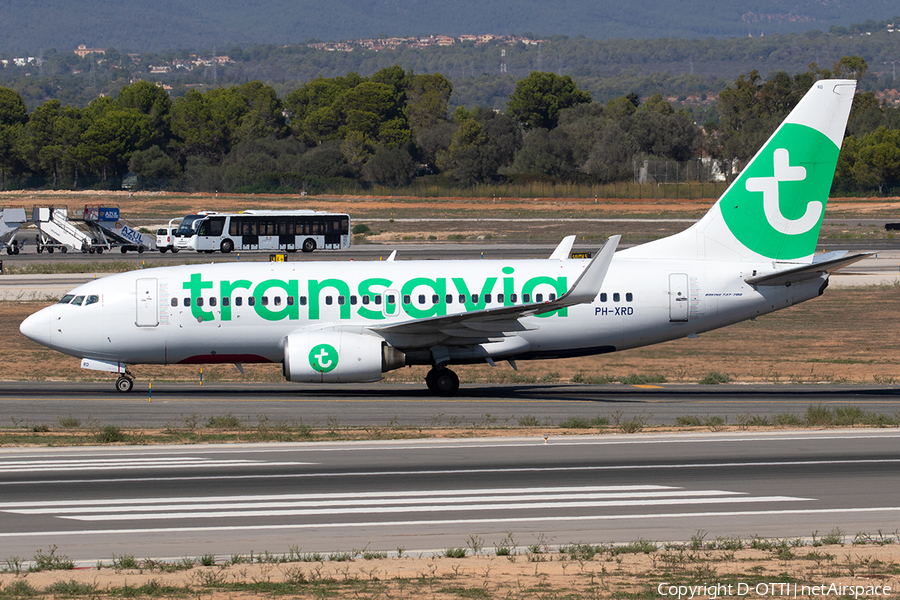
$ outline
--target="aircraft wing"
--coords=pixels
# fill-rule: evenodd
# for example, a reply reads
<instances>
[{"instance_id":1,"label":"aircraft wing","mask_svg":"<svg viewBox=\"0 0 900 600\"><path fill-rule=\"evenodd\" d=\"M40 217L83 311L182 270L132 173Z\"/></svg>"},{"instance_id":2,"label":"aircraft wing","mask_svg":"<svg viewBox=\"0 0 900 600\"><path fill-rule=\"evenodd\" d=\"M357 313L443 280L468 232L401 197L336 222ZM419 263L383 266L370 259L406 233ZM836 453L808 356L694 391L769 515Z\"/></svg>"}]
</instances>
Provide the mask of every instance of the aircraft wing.
<instances>
[{"instance_id":1,"label":"aircraft wing","mask_svg":"<svg viewBox=\"0 0 900 600\"><path fill-rule=\"evenodd\" d=\"M769 274L746 278L747 283L757 286L781 286L799 282L820 276L824 273L829 273L869 257L872 253L857 254L824 260L810 264L784 270Z\"/></svg>"},{"instance_id":2,"label":"aircraft wing","mask_svg":"<svg viewBox=\"0 0 900 600\"><path fill-rule=\"evenodd\" d=\"M373 326L368 328L383 334L414 335L437 335L468 338L501 337L530 329L518 320L523 317L541 314L558 310L562 308L593 301L599 292L606 275L621 236L610 237L567 292L555 300L541 303L500 307L451 315L412 320L381 326Z\"/></svg>"}]
</instances>

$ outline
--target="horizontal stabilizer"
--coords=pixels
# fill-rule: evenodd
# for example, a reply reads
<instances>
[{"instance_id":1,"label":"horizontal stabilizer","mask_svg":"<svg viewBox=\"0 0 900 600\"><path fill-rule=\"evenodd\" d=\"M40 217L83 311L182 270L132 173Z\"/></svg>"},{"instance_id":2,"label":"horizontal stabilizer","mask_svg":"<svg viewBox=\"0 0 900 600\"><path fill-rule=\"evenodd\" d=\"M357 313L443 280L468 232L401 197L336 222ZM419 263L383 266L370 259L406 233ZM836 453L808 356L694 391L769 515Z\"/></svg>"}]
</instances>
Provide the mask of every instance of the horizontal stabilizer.
<instances>
[{"instance_id":1,"label":"horizontal stabilizer","mask_svg":"<svg viewBox=\"0 0 900 600\"><path fill-rule=\"evenodd\" d=\"M814 263L769 274L746 278L747 283L757 286L779 286L792 284L818 277L825 273L830 273L873 255L869 253L862 253Z\"/></svg>"}]
</instances>

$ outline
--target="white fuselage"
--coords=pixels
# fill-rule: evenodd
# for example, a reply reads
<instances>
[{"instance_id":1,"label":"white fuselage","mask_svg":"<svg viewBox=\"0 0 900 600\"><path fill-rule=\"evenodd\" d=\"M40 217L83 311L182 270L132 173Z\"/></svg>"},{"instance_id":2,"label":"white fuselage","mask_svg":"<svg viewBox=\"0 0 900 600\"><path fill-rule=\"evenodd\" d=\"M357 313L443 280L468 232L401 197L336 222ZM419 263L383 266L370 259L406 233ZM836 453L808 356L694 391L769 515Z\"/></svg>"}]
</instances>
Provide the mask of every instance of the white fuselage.
<instances>
[{"instance_id":1,"label":"white fuselage","mask_svg":"<svg viewBox=\"0 0 900 600\"><path fill-rule=\"evenodd\" d=\"M238 263L155 268L110 276L79 286L70 294L99 297L91 304L55 304L30 317L21 328L29 337L61 352L83 358L112 362L156 364L283 361L285 336L297 330L321 325L377 329L390 324L528 302L544 302L562 295L584 270L588 260L467 260L437 261ZM827 280L826 274L792 286L753 287L743 279L772 268L772 262L758 264L701 260L629 259L629 250L617 253L595 301L570 307L548 315L523 317L514 344L485 345L491 358L547 358L597 354L652 344L714 329L795 304L819 295ZM444 344L454 349L465 345L458 333L449 328L426 336L382 333L388 344L406 350ZM485 357L457 350L450 363L483 361Z\"/></svg>"}]
</instances>

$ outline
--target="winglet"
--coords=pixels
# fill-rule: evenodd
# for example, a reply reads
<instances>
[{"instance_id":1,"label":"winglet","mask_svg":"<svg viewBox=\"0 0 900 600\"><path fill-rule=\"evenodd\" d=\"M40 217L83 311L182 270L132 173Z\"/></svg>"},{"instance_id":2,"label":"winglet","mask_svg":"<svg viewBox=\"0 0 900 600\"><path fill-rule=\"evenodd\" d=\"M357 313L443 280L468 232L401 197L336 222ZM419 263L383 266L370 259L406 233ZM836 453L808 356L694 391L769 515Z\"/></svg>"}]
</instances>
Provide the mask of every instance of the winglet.
<instances>
[{"instance_id":1,"label":"winglet","mask_svg":"<svg viewBox=\"0 0 900 600\"><path fill-rule=\"evenodd\" d=\"M550 256L549 260L563 260L569 257L576 238L575 234L563 238L559 244Z\"/></svg>"},{"instance_id":2,"label":"winglet","mask_svg":"<svg viewBox=\"0 0 900 600\"><path fill-rule=\"evenodd\" d=\"M621 236L616 235L609 237L597 254L591 261L568 292L559 298L557 302L564 302L569 305L592 302L598 294L608 271Z\"/></svg>"}]
</instances>

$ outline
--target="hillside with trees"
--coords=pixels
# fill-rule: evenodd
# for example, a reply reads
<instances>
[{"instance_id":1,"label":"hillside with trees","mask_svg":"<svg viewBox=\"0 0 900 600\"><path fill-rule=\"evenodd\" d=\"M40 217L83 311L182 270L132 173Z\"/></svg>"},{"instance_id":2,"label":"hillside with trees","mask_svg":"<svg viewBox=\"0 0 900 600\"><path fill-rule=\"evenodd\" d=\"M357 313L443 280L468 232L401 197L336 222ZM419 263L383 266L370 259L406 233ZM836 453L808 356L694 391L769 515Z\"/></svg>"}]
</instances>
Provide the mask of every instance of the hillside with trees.
<instances>
[{"instance_id":1,"label":"hillside with trees","mask_svg":"<svg viewBox=\"0 0 900 600\"><path fill-rule=\"evenodd\" d=\"M450 107L454 84L441 74L418 74L394 64L367 77L354 73L316 78L283 94L261 81L188 93L173 100L162 87L142 80L123 87L115 97L99 97L81 109L50 99L29 112L23 97L10 88L0 88L0 189L31 187L116 189L127 172L138 175L138 188L195 191L273 192L364 192L374 186L401 188L418 179L452 188L507 182L583 183L630 182L637 177L637 165L658 164L684 181L710 179L715 171L731 178L817 79L833 77L866 79L869 64L857 55L840 58L831 69L815 67L792 75L782 71L765 78L755 70L741 75L722 90L701 126L688 110L676 108L659 93L644 97L633 92L603 103L581 88L572 77L537 71L515 83L502 112L489 107ZM857 93L834 187L840 193L897 193L900 182L900 112L864 90Z\"/></svg>"},{"instance_id":2,"label":"hillside with trees","mask_svg":"<svg viewBox=\"0 0 900 600\"><path fill-rule=\"evenodd\" d=\"M452 2L417 0L409 2L357 0L260 0L250 3L233 0L161 0L157 2L86 0L74 3L40 1L16 2L1 2L0 36L6 52L35 55L45 48L70 49L81 43L103 48L115 47L124 52L157 52L170 48L226 48L236 44L294 44L312 38L328 41L370 37L478 34L489 33L505 35L531 31L539 35L588 36L595 39L623 38L627 39L740 37L827 30L834 25L887 18L896 13L896 3L889 0L720 0L712 10L707 0L683 0L677 3L640 0L625 3L566 0L550 3L537 0L459 0Z\"/></svg>"},{"instance_id":3,"label":"hillside with trees","mask_svg":"<svg viewBox=\"0 0 900 600\"><path fill-rule=\"evenodd\" d=\"M870 67L860 84L862 90L877 92L896 89L896 73L900 47L900 30L889 31L893 20L833 28L836 32L813 32L721 39L596 40L580 37L552 36L533 44L504 38L482 43L456 41L452 46L408 44L376 51L359 45L345 44L352 51L330 51L308 44L235 46L194 52L185 50L129 55L113 48L81 58L72 52L47 48L31 62L17 66L13 55L0 53L7 66L0 69L0 85L17 90L30 110L53 98L62 104L83 107L101 95L114 96L126 85L139 79L165 85L173 98L183 97L189 90L202 91L259 81L272 86L282 96L317 77L334 78L353 72L365 77L395 65L421 74L440 73L454 86L449 106L504 108L518 81L536 71L567 75L596 101L606 102L633 92L645 97L660 93L677 107L710 107L707 97L713 97L741 74L755 70L767 78L777 72L799 73L813 63L829 66L844 56L861 56Z\"/></svg>"}]
</instances>

